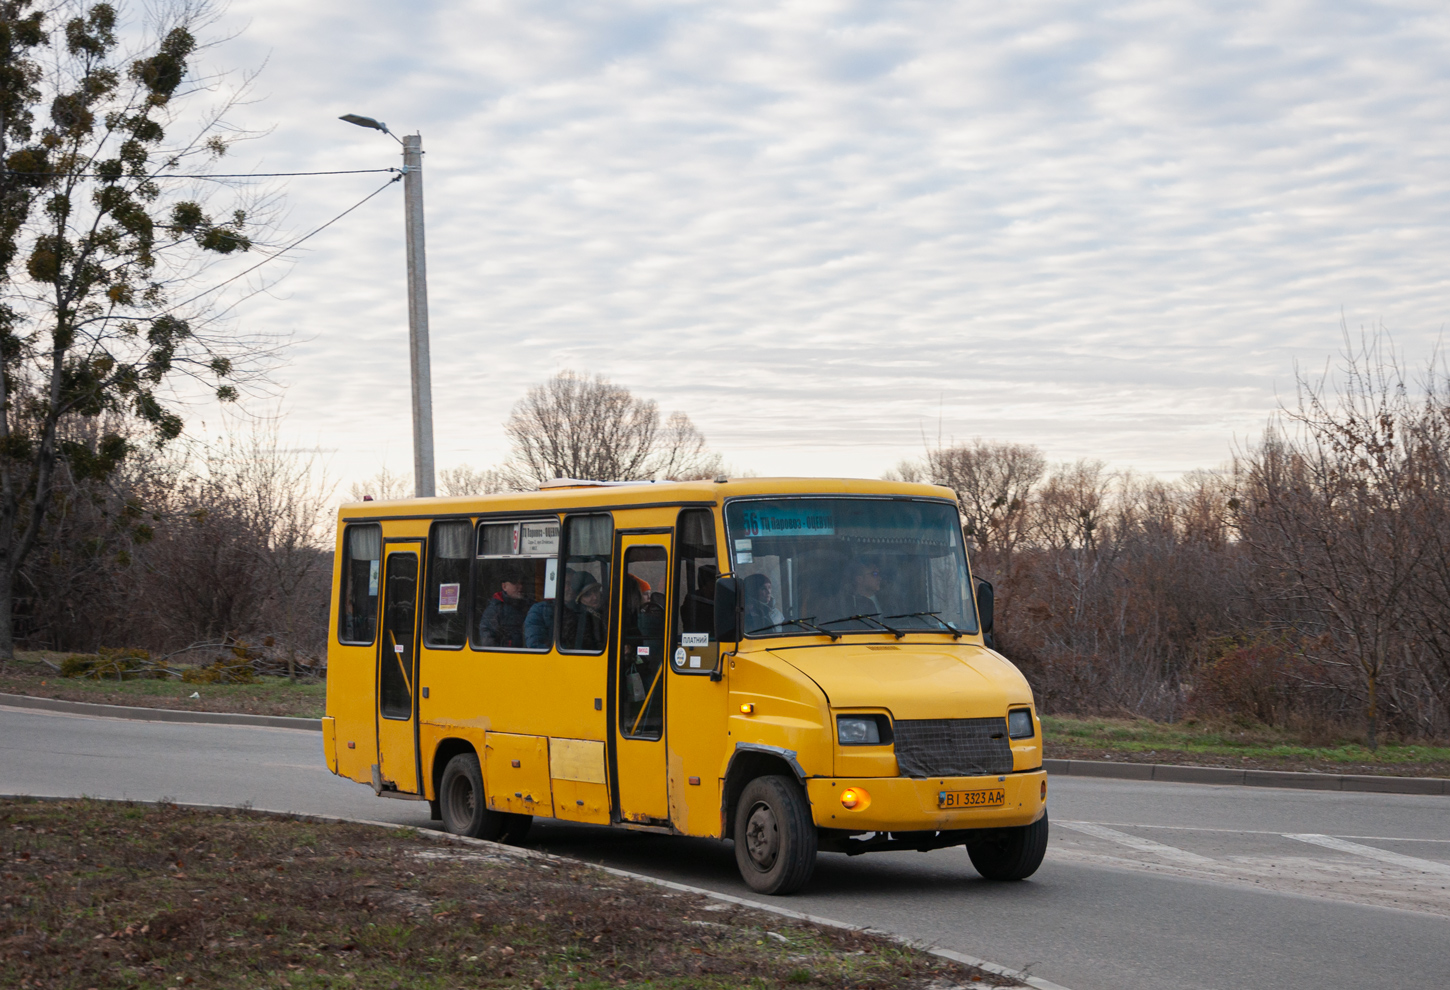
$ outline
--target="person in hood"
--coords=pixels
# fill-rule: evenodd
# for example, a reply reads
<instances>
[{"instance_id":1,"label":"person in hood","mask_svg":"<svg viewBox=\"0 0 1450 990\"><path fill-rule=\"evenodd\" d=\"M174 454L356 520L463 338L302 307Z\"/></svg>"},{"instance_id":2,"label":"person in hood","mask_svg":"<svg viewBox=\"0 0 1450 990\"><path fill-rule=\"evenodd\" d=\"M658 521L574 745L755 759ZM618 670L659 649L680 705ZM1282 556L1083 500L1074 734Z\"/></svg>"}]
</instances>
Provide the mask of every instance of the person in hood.
<instances>
[{"instance_id":1,"label":"person in hood","mask_svg":"<svg viewBox=\"0 0 1450 990\"><path fill-rule=\"evenodd\" d=\"M480 619L479 628L479 645L486 647L521 647L525 646L524 633L525 617L533 602L524 596L524 583L515 576L503 580L499 591L491 597Z\"/></svg>"}]
</instances>

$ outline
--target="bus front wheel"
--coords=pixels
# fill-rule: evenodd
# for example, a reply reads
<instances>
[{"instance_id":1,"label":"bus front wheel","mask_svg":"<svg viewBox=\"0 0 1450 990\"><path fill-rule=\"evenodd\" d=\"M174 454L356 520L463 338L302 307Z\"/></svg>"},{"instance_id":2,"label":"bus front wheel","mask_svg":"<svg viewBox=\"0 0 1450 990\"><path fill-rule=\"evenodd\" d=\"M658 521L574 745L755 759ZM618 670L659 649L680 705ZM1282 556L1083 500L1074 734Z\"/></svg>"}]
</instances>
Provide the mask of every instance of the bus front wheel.
<instances>
[{"instance_id":1,"label":"bus front wheel","mask_svg":"<svg viewBox=\"0 0 1450 990\"><path fill-rule=\"evenodd\" d=\"M991 830L980 839L966 842L970 861L983 878L996 881L1013 881L1025 879L1036 871L1044 859L1047 844L1049 825L1046 811L1041 817L1031 825Z\"/></svg>"},{"instance_id":2,"label":"bus front wheel","mask_svg":"<svg viewBox=\"0 0 1450 990\"><path fill-rule=\"evenodd\" d=\"M757 777L745 786L736 808L734 827L734 851L739 871L748 885L757 892L768 894L788 894L797 891L809 881L814 869L817 851L817 834L805 794L793 779L780 775Z\"/></svg>"},{"instance_id":3,"label":"bus front wheel","mask_svg":"<svg viewBox=\"0 0 1450 990\"><path fill-rule=\"evenodd\" d=\"M496 841L503 836L508 819L512 816L492 811L487 808L480 765L477 756L471 753L455 755L446 766L439 785L439 802L445 827L453 834Z\"/></svg>"}]
</instances>

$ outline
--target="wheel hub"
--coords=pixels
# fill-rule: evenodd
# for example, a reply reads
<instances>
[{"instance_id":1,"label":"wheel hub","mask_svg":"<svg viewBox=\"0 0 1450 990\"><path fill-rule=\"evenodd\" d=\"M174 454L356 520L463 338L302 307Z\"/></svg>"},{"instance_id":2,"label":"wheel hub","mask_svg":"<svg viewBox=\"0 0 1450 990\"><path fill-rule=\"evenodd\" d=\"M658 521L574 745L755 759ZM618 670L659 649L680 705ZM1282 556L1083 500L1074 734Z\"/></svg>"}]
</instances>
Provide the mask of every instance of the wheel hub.
<instances>
[{"instance_id":1,"label":"wheel hub","mask_svg":"<svg viewBox=\"0 0 1450 990\"><path fill-rule=\"evenodd\" d=\"M780 841L778 825L774 811L768 805L761 803L753 808L747 822L745 841L747 850L751 860L761 870L769 870L774 864L779 852Z\"/></svg>"}]
</instances>

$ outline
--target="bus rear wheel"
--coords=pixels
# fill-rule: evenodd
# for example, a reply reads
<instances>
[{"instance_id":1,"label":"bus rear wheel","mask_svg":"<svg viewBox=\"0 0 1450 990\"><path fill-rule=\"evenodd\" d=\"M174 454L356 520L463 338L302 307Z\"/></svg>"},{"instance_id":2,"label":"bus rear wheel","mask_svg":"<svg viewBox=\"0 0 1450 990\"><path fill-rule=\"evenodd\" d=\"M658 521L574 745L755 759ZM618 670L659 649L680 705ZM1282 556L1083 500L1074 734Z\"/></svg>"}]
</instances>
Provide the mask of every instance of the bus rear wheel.
<instances>
[{"instance_id":1,"label":"bus rear wheel","mask_svg":"<svg viewBox=\"0 0 1450 990\"><path fill-rule=\"evenodd\" d=\"M480 766L477 756L471 753L455 755L446 766L440 782L438 794L444 826L453 834L496 841L502 837L508 819L514 817L489 810L485 796Z\"/></svg>"},{"instance_id":2,"label":"bus rear wheel","mask_svg":"<svg viewBox=\"0 0 1450 990\"><path fill-rule=\"evenodd\" d=\"M967 851L974 867L984 879L998 881L1013 881L1025 879L1036 871L1043 861L1047 845L1049 826L1047 814L1045 810L1042 817L1030 825L1010 828L994 829L981 838L967 842Z\"/></svg>"},{"instance_id":3,"label":"bus rear wheel","mask_svg":"<svg viewBox=\"0 0 1450 990\"><path fill-rule=\"evenodd\" d=\"M781 774L756 778L745 786L736 808L734 827L734 853L741 876L754 891L767 894L788 894L797 891L809 881L815 867L818 839L807 799L795 781Z\"/></svg>"}]
</instances>

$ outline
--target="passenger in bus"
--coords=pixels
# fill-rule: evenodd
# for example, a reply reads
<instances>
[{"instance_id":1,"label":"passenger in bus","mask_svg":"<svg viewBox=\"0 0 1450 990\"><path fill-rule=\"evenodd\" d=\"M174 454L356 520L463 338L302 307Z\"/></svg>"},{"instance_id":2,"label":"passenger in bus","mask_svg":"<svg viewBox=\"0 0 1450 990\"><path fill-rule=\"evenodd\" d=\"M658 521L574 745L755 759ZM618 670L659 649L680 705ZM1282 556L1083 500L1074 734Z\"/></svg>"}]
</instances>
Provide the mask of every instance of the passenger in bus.
<instances>
[{"instance_id":1,"label":"passenger in bus","mask_svg":"<svg viewBox=\"0 0 1450 990\"><path fill-rule=\"evenodd\" d=\"M544 599L532 605L525 617L523 631L525 647L531 649L546 649L551 645L554 622L554 600Z\"/></svg>"},{"instance_id":2,"label":"passenger in bus","mask_svg":"<svg viewBox=\"0 0 1450 990\"><path fill-rule=\"evenodd\" d=\"M784 622L784 616L774 600L772 582L768 575L761 573L756 573L744 577L744 590L745 627L747 632L776 626Z\"/></svg>"},{"instance_id":3,"label":"passenger in bus","mask_svg":"<svg viewBox=\"0 0 1450 990\"><path fill-rule=\"evenodd\" d=\"M566 585L566 597L561 618L560 645L565 649L590 651L602 649L606 639L604 611L604 589L594 577L586 572L580 571L570 575Z\"/></svg>"},{"instance_id":4,"label":"passenger in bus","mask_svg":"<svg viewBox=\"0 0 1450 990\"><path fill-rule=\"evenodd\" d=\"M520 647L525 645L524 629L527 614L534 603L524 596L524 583L516 575L502 580L500 590L492 596L480 619L479 628L479 642L481 646L508 647Z\"/></svg>"}]
</instances>

